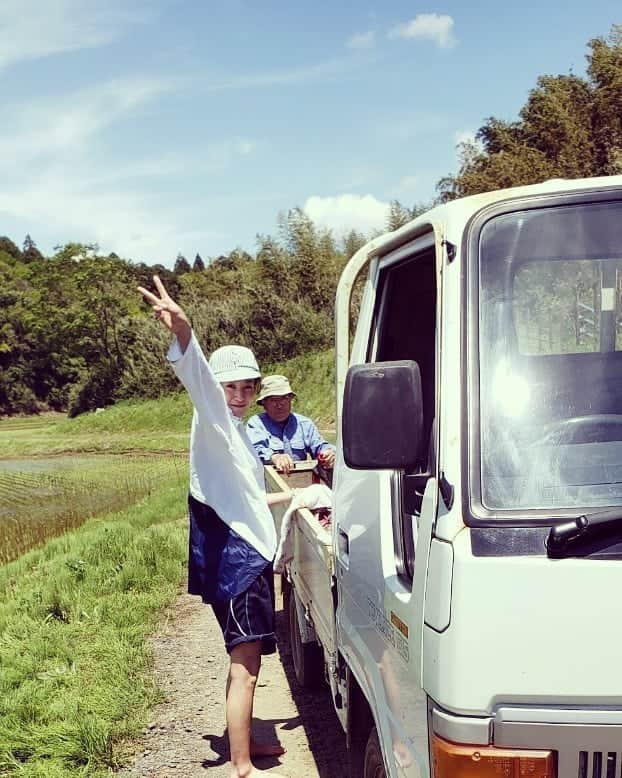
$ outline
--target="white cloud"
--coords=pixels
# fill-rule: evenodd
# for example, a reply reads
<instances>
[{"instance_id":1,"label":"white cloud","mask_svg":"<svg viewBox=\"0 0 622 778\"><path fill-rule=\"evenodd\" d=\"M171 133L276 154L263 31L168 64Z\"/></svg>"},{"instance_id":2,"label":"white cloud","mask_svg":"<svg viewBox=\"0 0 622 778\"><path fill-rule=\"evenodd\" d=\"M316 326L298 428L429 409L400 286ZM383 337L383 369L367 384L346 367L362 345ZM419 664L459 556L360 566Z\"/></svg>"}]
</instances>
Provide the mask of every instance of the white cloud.
<instances>
[{"instance_id":1,"label":"white cloud","mask_svg":"<svg viewBox=\"0 0 622 778\"><path fill-rule=\"evenodd\" d=\"M59 155L67 154L73 159L82 152L90 149L90 140L105 128L123 119L141 106L168 92L175 90L177 86L173 80L146 79L136 78L109 82L71 93L59 98L45 98L31 103L13 107L9 113L11 123L0 136L0 146L3 150L0 171L9 167L17 167L47 158L51 162L58 162Z\"/></svg>"},{"instance_id":2,"label":"white cloud","mask_svg":"<svg viewBox=\"0 0 622 778\"><path fill-rule=\"evenodd\" d=\"M208 77L204 82L203 88L208 92L212 92L241 89L266 88L277 86L285 86L325 79L345 72L355 67L349 58L341 58L298 67L289 67L282 70L228 76L220 78Z\"/></svg>"},{"instance_id":3,"label":"white cloud","mask_svg":"<svg viewBox=\"0 0 622 778\"><path fill-rule=\"evenodd\" d=\"M245 156L252 153L255 150L256 146L255 142L247 139L241 138L233 138L233 147L236 152L240 154Z\"/></svg>"},{"instance_id":4,"label":"white cloud","mask_svg":"<svg viewBox=\"0 0 622 778\"><path fill-rule=\"evenodd\" d=\"M190 203L172 200L163 205L146 191L135 191L123 185L98 189L91 179L81 180L80 171L66 175L59 168L18 189L0 191L0 214L6 214L31 225L47 225L52 244L61 244L69 240L86 243L97 243L104 254L114 251L120 256L150 263L162 263L170 266L181 247L195 247L223 237L221 232L208 226L198 231L194 225L202 222ZM38 233L35 226L28 229L36 240Z\"/></svg>"},{"instance_id":5,"label":"white cloud","mask_svg":"<svg viewBox=\"0 0 622 778\"><path fill-rule=\"evenodd\" d=\"M459 130L454 133L454 139L456 154L456 160L459 168L468 160L472 158L473 153L481 153L484 149L483 143L476 137L476 133L471 130Z\"/></svg>"},{"instance_id":6,"label":"white cloud","mask_svg":"<svg viewBox=\"0 0 622 778\"><path fill-rule=\"evenodd\" d=\"M467 144L477 144L475 133L471 130L459 130L454 133L454 141L456 146L466 143Z\"/></svg>"},{"instance_id":7,"label":"white cloud","mask_svg":"<svg viewBox=\"0 0 622 778\"><path fill-rule=\"evenodd\" d=\"M151 213L145 198L121 191L101 192L87 186L83 189L73 177L64 178L50 174L19 191L3 192L0 196L0 211L21 218L27 217L30 223L55 224L59 234L71 236L71 240L99 243L103 250L131 255L132 250L140 247L142 256L155 247L150 245L174 232L173 225L160 214Z\"/></svg>"},{"instance_id":8,"label":"white cloud","mask_svg":"<svg viewBox=\"0 0 622 778\"><path fill-rule=\"evenodd\" d=\"M339 237L346 234L353 229L367 234L385 227L390 204L380 201L371 195L364 195L344 194L330 197L312 196L307 199L303 209L317 225L330 229Z\"/></svg>"},{"instance_id":9,"label":"white cloud","mask_svg":"<svg viewBox=\"0 0 622 778\"><path fill-rule=\"evenodd\" d=\"M430 14L418 14L414 19L400 24L391 29L388 34L389 39L401 38L410 39L425 39L434 41L442 48L452 48L456 42L453 34L454 22L452 16L429 13Z\"/></svg>"},{"instance_id":10,"label":"white cloud","mask_svg":"<svg viewBox=\"0 0 622 778\"><path fill-rule=\"evenodd\" d=\"M390 194L392 198L396 199L413 197L420 185L419 178L413 175L409 175L401 178L395 187L391 190Z\"/></svg>"},{"instance_id":11,"label":"white cloud","mask_svg":"<svg viewBox=\"0 0 622 778\"><path fill-rule=\"evenodd\" d=\"M179 88L180 84L174 80L134 78L100 84L53 99L47 98L12 108L7 115L11 122L0 135L0 181L0 213L31 226L30 230L36 237L38 225L45 226L55 244L70 240L99 243L103 252L115 251L119 255L147 261L171 263L184 242L197 246L200 236L206 241L218 235L207 227L198 234L191 226L197 214L187 202L158 199L153 183L155 177L170 177L176 183L192 170L193 174L224 167L236 158L247 157L257 146L252 139L240 136L204 142L199 149L177 150L157 157L105 159L100 152L102 139L119 124L135 118L138 111L161 96Z\"/></svg>"},{"instance_id":12,"label":"white cloud","mask_svg":"<svg viewBox=\"0 0 622 778\"><path fill-rule=\"evenodd\" d=\"M3 0L0 4L0 70L20 61L36 59L64 52L105 45L120 37L129 26L148 21L151 15L142 10L134 3L132 7L118 0L15 0Z\"/></svg>"},{"instance_id":13,"label":"white cloud","mask_svg":"<svg viewBox=\"0 0 622 778\"><path fill-rule=\"evenodd\" d=\"M364 49L373 47L375 43L375 32L372 30L362 33L356 33L349 38L346 43L346 47L352 49Z\"/></svg>"}]
</instances>

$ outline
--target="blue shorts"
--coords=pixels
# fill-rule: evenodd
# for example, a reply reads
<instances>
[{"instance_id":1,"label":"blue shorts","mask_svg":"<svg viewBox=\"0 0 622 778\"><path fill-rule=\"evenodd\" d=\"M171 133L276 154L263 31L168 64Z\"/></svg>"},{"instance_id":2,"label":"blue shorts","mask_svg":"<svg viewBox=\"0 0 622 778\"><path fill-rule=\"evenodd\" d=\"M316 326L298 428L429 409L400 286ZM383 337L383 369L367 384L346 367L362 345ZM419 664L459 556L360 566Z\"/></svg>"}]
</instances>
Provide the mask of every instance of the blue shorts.
<instances>
[{"instance_id":1,"label":"blue shorts","mask_svg":"<svg viewBox=\"0 0 622 778\"><path fill-rule=\"evenodd\" d=\"M236 645L247 642L261 641L261 653L265 655L274 653L276 649L276 639L274 629L274 582L272 565L268 564L262 573L258 575L245 591L228 600L218 600L210 604L222 630L226 649L229 654Z\"/></svg>"},{"instance_id":2,"label":"blue shorts","mask_svg":"<svg viewBox=\"0 0 622 778\"><path fill-rule=\"evenodd\" d=\"M220 600L225 601L235 597L246 590L269 563L261 554L224 522L210 506L202 503L189 495L188 501L190 522L189 537L188 592L195 595L200 595L205 603L213 603Z\"/></svg>"}]
</instances>

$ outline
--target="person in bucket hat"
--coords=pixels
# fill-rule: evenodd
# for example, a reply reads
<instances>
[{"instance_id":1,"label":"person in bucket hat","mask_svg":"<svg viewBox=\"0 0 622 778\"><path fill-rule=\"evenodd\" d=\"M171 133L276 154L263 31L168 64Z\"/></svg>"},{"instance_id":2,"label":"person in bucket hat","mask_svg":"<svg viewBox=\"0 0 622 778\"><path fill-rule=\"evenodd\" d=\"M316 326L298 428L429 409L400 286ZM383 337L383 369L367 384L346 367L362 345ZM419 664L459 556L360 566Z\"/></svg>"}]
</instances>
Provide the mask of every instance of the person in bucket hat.
<instances>
[{"instance_id":1,"label":"person in bucket hat","mask_svg":"<svg viewBox=\"0 0 622 778\"><path fill-rule=\"evenodd\" d=\"M262 655L275 652L273 560L276 548L276 530L268 504L292 499L292 492L266 495L263 466L246 434L242 421L255 396L261 376L253 351L243 346L231 345L216 349L208 361L203 354L185 312L168 294L159 277L154 276L157 295L142 287L137 288L152 306L155 317L176 337L168 352L168 358L176 374L190 395L194 408L190 442L189 539L188 590L211 605L222 630L226 649L230 656L230 667L226 687L226 715L231 764L231 778L259 776L251 759L261 756L279 757L285 750L279 745L261 744L250 735L253 701ZM277 772L260 773L278 778Z\"/></svg>"},{"instance_id":2,"label":"person in bucket hat","mask_svg":"<svg viewBox=\"0 0 622 778\"><path fill-rule=\"evenodd\" d=\"M308 453L313 459L317 458L324 468L332 469L335 457L335 448L322 437L315 423L307 417L292 411L292 401L296 396L287 377L275 374L264 377L261 384L257 403L263 406L264 412L253 416L247 423L247 431L250 439L263 464L273 464L279 472L289 473L293 469L295 461L305 460Z\"/></svg>"}]
</instances>

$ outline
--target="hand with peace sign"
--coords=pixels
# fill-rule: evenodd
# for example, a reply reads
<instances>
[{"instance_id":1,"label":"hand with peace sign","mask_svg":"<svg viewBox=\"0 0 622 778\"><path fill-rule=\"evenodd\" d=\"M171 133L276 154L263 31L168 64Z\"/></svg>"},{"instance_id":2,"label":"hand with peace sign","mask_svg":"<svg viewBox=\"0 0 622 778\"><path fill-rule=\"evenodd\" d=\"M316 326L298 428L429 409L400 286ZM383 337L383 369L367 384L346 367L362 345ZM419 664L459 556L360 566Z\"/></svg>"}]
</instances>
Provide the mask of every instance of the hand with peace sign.
<instances>
[{"instance_id":1,"label":"hand with peace sign","mask_svg":"<svg viewBox=\"0 0 622 778\"><path fill-rule=\"evenodd\" d=\"M191 338L192 328L189 319L183 310L168 294L159 276L154 274L153 278L159 297L143 287L138 285L138 290L151 305L153 309L155 318L159 320L163 325L175 335L184 353Z\"/></svg>"}]
</instances>

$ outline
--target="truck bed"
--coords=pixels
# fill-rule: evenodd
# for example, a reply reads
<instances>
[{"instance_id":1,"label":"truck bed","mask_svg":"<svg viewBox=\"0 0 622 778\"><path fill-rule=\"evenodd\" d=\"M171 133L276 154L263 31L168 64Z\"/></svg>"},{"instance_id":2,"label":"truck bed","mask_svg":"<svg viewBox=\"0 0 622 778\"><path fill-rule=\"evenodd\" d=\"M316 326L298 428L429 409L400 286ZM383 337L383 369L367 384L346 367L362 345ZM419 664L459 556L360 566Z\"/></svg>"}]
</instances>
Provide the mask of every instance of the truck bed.
<instances>
[{"instance_id":1,"label":"truck bed","mask_svg":"<svg viewBox=\"0 0 622 778\"><path fill-rule=\"evenodd\" d=\"M317 518L309 509L302 508L295 511L291 525L294 541L294 557L287 565L287 578L291 583L304 609L308 624L313 627L317 639L323 647L328 661L334 650L333 604L331 586L334 569L331 531L322 527ZM312 461L296 463L296 469L289 475L278 473L271 465L265 468L267 492L283 491L293 488L303 488L312 484L312 474L316 463ZM289 506L285 504L272 506L278 536L280 537L282 518Z\"/></svg>"}]
</instances>

